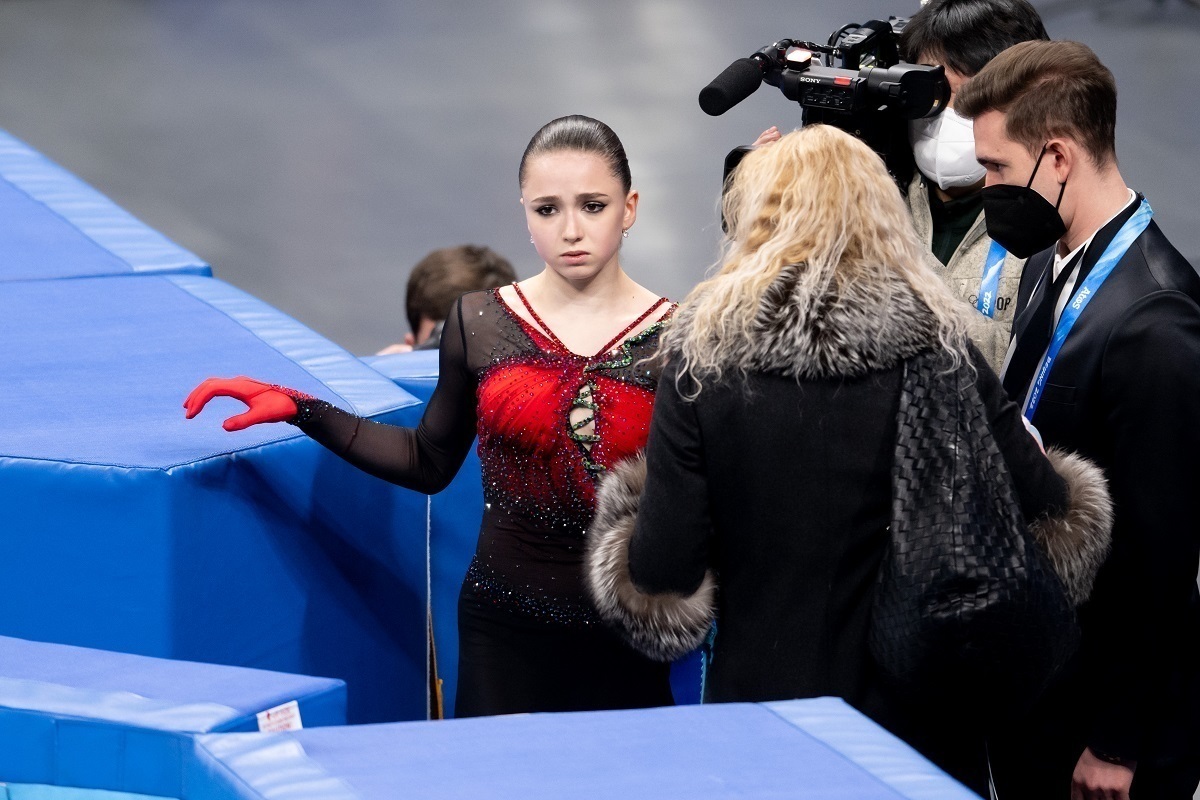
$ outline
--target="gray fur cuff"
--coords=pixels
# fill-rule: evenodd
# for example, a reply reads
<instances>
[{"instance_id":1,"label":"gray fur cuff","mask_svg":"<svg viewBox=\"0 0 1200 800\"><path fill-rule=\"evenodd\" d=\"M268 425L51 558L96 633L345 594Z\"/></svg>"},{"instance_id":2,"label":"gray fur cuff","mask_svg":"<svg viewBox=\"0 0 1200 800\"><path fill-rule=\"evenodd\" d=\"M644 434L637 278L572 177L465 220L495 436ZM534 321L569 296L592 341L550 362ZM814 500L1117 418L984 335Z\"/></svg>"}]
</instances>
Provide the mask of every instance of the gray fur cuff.
<instances>
[{"instance_id":1,"label":"gray fur cuff","mask_svg":"<svg viewBox=\"0 0 1200 800\"><path fill-rule=\"evenodd\" d=\"M1069 597L1076 606L1087 600L1097 573L1109 553L1113 523L1112 502L1102 470L1090 461L1076 454L1052 447L1046 453L1055 471L1067 482L1069 495L1068 507L1062 516L1038 518L1029 525L1038 542L1049 556L1055 570L1066 586Z\"/></svg>"},{"instance_id":2,"label":"gray fur cuff","mask_svg":"<svg viewBox=\"0 0 1200 800\"><path fill-rule=\"evenodd\" d=\"M687 596L672 593L648 594L633 583L629 570L629 544L634 531L641 495L646 479L646 463L643 455L614 465L603 478L598 489L596 516L588 532L585 562L586 582L593 601L602 619L618 630L633 647L655 661L670 661L685 655L703 642L714 619L716 583L712 573L708 572L696 592Z\"/></svg>"}]
</instances>

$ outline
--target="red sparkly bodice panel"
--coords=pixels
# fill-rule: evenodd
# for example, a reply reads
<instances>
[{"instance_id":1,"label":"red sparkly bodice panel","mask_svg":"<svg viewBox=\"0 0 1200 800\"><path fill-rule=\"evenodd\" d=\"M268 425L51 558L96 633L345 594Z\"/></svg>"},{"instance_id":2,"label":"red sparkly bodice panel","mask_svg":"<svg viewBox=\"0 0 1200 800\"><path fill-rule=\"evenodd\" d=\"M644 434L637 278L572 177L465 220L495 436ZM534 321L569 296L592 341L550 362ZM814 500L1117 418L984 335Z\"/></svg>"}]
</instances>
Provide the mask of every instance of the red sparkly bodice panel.
<instances>
[{"instance_id":1,"label":"red sparkly bodice panel","mask_svg":"<svg viewBox=\"0 0 1200 800\"><path fill-rule=\"evenodd\" d=\"M584 589L582 565L584 534L594 514L596 481L605 470L645 447L660 367L646 362L657 351L661 321L625 340L624 332L594 357L586 357L569 351L546 326L528 323L494 291L463 298L470 365L478 376L477 401L478 450L482 467L485 510L478 547L464 589L472 601L543 623L593 625L598 623ZM486 356L470 344L484 336L483 327L497 335ZM585 429L575 427L582 418L589 422ZM473 321L481 327L471 336ZM530 316L541 322L531 307Z\"/></svg>"},{"instance_id":2,"label":"red sparkly bodice panel","mask_svg":"<svg viewBox=\"0 0 1200 800\"><path fill-rule=\"evenodd\" d=\"M625 339L636 321L593 358L571 353L543 323L532 324L506 305L496 289L464 295L445 324L441 341L438 384L416 429L367 421L322 402L318 412L296 422L304 431L362 469L402 486L431 494L450 483L478 435L485 504L477 552L464 585L464 599L533 621L577 625L598 624L581 582L584 534L594 512L596 480L608 468L644 447L661 366L648 360L656 353L663 320ZM647 312L647 319L662 315L661 302Z\"/></svg>"},{"instance_id":3,"label":"red sparkly bodice panel","mask_svg":"<svg viewBox=\"0 0 1200 800\"><path fill-rule=\"evenodd\" d=\"M612 465L639 452L645 445L653 402L654 376L644 370L639 376L637 361L653 354L659 330L658 324L616 347L589 358L574 353L507 307L496 291L492 299L529 340L527 352L509 354L496 359L481 371L478 392L478 437L486 502L554 528L582 532L591 520L595 502L595 488L597 477ZM573 409L587 409L574 418L590 421L589 432L582 434L573 427Z\"/></svg>"}]
</instances>

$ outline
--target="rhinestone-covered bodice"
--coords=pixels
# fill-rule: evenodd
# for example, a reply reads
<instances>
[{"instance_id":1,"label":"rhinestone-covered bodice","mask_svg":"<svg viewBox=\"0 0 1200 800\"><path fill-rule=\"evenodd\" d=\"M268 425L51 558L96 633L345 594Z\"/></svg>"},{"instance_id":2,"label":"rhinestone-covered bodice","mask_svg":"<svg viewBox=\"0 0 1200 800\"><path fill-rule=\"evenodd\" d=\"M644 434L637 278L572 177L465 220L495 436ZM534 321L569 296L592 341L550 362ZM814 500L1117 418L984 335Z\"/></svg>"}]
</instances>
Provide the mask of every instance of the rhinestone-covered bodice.
<instances>
[{"instance_id":1,"label":"rhinestone-covered bodice","mask_svg":"<svg viewBox=\"0 0 1200 800\"><path fill-rule=\"evenodd\" d=\"M477 437L482 469L485 506L477 550L464 586L464 599L519 614L525 621L591 625L597 621L584 592L581 563L585 530L592 519L597 477L616 463L637 453L645 444L661 365L654 359L664 319L625 339L656 311L663 317L660 301L591 358L568 351L531 309L531 316L544 330L526 321L506 305L497 290L464 294L447 320L441 341L438 384L416 429L376 423L314 398L298 398L296 424L342 457L374 475L417 491L436 493L449 485Z\"/></svg>"},{"instance_id":2,"label":"rhinestone-covered bodice","mask_svg":"<svg viewBox=\"0 0 1200 800\"><path fill-rule=\"evenodd\" d=\"M589 358L575 354L508 311L511 319L527 334L533 346L527 354L502 356L482 371L478 392L478 435L486 501L555 528L582 533L590 521L595 501L595 483L598 475L617 462L635 455L645 445L653 399L653 382L648 371L636 377L635 361L653 353L648 340L657 340L658 325L622 345L620 350ZM572 409L586 408L589 433L581 435L573 422Z\"/></svg>"},{"instance_id":3,"label":"rhinestone-covered bodice","mask_svg":"<svg viewBox=\"0 0 1200 800\"><path fill-rule=\"evenodd\" d=\"M477 590L504 603L516 592L523 612L567 622L594 621L581 584L583 535L593 516L597 478L615 463L638 454L646 443L659 368L645 362L656 352L662 321L590 358L572 352L552 335L526 322L493 290L476 318L482 326L489 320L500 331L489 359L478 365L477 414L478 446L487 508L471 578Z\"/></svg>"}]
</instances>

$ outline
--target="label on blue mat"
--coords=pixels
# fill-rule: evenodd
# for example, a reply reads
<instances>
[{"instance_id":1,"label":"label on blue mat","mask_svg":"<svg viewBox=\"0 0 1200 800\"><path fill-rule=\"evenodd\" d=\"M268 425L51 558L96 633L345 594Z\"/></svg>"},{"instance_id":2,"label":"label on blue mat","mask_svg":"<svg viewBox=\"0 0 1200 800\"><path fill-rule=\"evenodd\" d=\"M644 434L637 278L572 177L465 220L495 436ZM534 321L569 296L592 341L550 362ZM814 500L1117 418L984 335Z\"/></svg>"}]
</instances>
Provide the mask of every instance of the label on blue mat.
<instances>
[{"instance_id":1,"label":"label on blue mat","mask_svg":"<svg viewBox=\"0 0 1200 800\"><path fill-rule=\"evenodd\" d=\"M262 732L276 732L302 729L302 722L297 700L293 700L262 712L257 713L258 729Z\"/></svg>"}]
</instances>

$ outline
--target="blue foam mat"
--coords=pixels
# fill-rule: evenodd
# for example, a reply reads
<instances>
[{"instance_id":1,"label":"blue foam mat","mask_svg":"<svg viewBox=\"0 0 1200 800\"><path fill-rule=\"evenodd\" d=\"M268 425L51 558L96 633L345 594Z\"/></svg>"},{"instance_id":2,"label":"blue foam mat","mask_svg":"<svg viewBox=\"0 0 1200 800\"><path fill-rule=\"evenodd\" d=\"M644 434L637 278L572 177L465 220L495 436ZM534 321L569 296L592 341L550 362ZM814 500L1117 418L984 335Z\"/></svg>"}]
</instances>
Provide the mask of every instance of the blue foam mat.
<instances>
[{"instance_id":1,"label":"blue foam mat","mask_svg":"<svg viewBox=\"0 0 1200 800\"><path fill-rule=\"evenodd\" d=\"M455 478L445 490L429 498L430 602L439 677L442 682L443 709L446 716L453 717L457 690L458 638L457 604L462 582L476 548L484 504L481 479L481 467L476 449L473 447ZM364 361L397 385L425 402L430 399L439 375L438 353L435 349L407 353L365 357Z\"/></svg>"},{"instance_id":2,"label":"blue foam mat","mask_svg":"<svg viewBox=\"0 0 1200 800\"><path fill-rule=\"evenodd\" d=\"M338 680L159 659L0 636L0 780L177 796L182 794L184 763L191 755L190 733L258 730L257 714L294 701L301 721L310 726L345 724L346 718L345 684Z\"/></svg>"},{"instance_id":3,"label":"blue foam mat","mask_svg":"<svg viewBox=\"0 0 1200 800\"><path fill-rule=\"evenodd\" d=\"M6 601L0 605L0 634L157 656L338 677L349 685L349 718L356 722L425 718L427 705L425 496L399 489L357 471L287 425L262 425L231 435L219 427L224 416L243 407L235 401L218 400L196 421L183 420L182 399L205 376L245 373L300 389L379 420L416 424L422 403L340 348L264 304L214 279L192 276L136 276L65 281L0 282L0 364L0 499L6 510L6 535L0 538L0 561L5 567Z\"/></svg>"},{"instance_id":4,"label":"blue foam mat","mask_svg":"<svg viewBox=\"0 0 1200 800\"><path fill-rule=\"evenodd\" d=\"M287 425L261 425L231 435L216 425L182 420L182 400L205 376L246 374L301 390L372 417L419 404L416 398L394 386L340 348L254 298L215 279L189 276L83 279L69 282L39 281L0 284L0 314L7 335L0 338L1 385L7 388L0 398L0 456L136 468L168 468L303 435ZM243 407L238 401L218 398L201 419L227 414Z\"/></svg>"},{"instance_id":5,"label":"blue foam mat","mask_svg":"<svg viewBox=\"0 0 1200 800\"><path fill-rule=\"evenodd\" d=\"M156 796L101 790L33 784L0 784L0 800L162 800L162 796Z\"/></svg>"},{"instance_id":6,"label":"blue foam mat","mask_svg":"<svg viewBox=\"0 0 1200 800\"><path fill-rule=\"evenodd\" d=\"M292 700L324 698L306 723L311 726L344 724L345 683L336 679L157 658L0 636L0 708L31 710L59 717L76 716L150 729L190 732L244 729L256 729L256 713Z\"/></svg>"},{"instance_id":7,"label":"blue foam mat","mask_svg":"<svg viewBox=\"0 0 1200 800\"><path fill-rule=\"evenodd\" d=\"M485 796L494 799L653 797L659 800L786 798L822 800L977 800L976 796L840 700L825 698L784 703L715 705L583 714L546 714L316 730L274 735L234 734L198 736L198 758L186 786L195 800L255 800L276 796L314 800L381 800L399 795L428 798Z\"/></svg>"},{"instance_id":8,"label":"blue foam mat","mask_svg":"<svg viewBox=\"0 0 1200 800\"><path fill-rule=\"evenodd\" d=\"M0 130L0 281L45 279L134 274L169 273L211 274L211 267L194 254L178 246L146 226L86 184L13 137Z\"/></svg>"}]
</instances>

